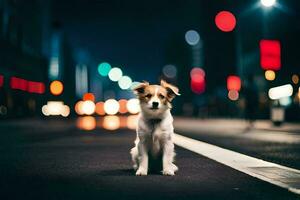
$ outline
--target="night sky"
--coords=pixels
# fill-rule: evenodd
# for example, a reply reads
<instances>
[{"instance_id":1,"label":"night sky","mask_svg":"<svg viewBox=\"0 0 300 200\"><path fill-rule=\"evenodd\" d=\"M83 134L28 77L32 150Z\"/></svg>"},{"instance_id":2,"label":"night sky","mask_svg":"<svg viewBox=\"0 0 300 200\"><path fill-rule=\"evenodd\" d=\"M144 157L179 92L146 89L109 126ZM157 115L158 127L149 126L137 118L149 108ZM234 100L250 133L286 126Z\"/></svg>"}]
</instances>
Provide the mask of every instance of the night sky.
<instances>
[{"instance_id":1,"label":"night sky","mask_svg":"<svg viewBox=\"0 0 300 200\"><path fill-rule=\"evenodd\" d=\"M214 18L218 11L225 10L230 10L235 14L252 7L260 1L238 1L234 0L202 1L194 0L184 1L180 0L166 1L136 1L108 0L84 0L64 1L54 0L53 3L54 18L62 23L62 26L73 47L87 50L89 52L96 63L104 61L110 62L114 66L119 66L129 75L136 80L145 80L156 81L161 73L161 68L166 64L170 63L166 56L170 47L174 43L173 48L179 48L185 45L184 36L185 32L191 29L197 30L204 42L205 56L205 64L204 68L211 77L217 69L219 72L214 79L208 81L212 85L218 84L216 80L220 79L224 82L227 74L236 73L236 64L234 40L234 32L225 34L217 29L214 23ZM291 24L298 21L298 15L296 11L299 6L297 2L292 0L287 2L279 1L281 8L277 8L278 11L273 11L274 18L267 21L271 24L272 32L274 23L284 23L285 30L280 27L274 28L274 35L277 37L292 44L298 44L300 40L292 41L299 32L299 24L291 28ZM246 39L254 32L253 40L246 43L245 48L257 43L255 35L256 30L260 25L261 10L256 16L251 15L244 19L244 31L243 35ZM287 65L291 65L297 62L294 58L299 58L299 54L293 51L294 45L290 49L291 53L287 54L289 61ZM249 22L249 19L258 20L254 23ZM284 33L293 33L288 36ZM178 49L179 52L184 49Z\"/></svg>"}]
</instances>

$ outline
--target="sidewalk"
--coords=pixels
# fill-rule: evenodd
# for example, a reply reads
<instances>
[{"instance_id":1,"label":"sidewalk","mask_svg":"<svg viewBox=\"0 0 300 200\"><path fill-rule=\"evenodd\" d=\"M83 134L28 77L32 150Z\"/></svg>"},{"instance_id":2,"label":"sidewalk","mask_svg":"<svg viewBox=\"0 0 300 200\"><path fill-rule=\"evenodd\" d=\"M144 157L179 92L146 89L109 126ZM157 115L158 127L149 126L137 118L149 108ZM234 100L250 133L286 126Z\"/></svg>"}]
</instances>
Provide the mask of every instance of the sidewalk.
<instances>
[{"instance_id":1,"label":"sidewalk","mask_svg":"<svg viewBox=\"0 0 300 200\"><path fill-rule=\"evenodd\" d=\"M184 127L188 129L190 128L194 129L198 127L202 129L216 130L225 129L229 129L234 132L237 131L239 132L247 129L249 125L249 124L246 120L240 119L203 119L193 118L179 117L175 117L175 128L177 127L179 128L184 126ZM272 122L269 120L258 120L256 121L255 121L252 128L255 129L259 130L276 131L294 133L300 133L300 122L298 123L284 123L280 126L274 126ZM217 126L220 125L222 126Z\"/></svg>"}]
</instances>

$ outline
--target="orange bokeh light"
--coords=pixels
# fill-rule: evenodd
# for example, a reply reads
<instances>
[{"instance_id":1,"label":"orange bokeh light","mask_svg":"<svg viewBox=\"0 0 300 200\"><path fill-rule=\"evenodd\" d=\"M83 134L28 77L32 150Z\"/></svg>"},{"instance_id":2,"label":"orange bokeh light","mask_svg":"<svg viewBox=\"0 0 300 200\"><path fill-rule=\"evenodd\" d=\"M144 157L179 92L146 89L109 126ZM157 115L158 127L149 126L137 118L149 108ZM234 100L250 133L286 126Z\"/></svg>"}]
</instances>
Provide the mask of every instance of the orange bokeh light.
<instances>
[{"instance_id":1,"label":"orange bokeh light","mask_svg":"<svg viewBox=\"0 0 300 200\"><path fill-rule=\"evenodd\" d=\"M228 93L228 98L233 101L235 101L239 99L239 92L235 90L230 90Z\"/></svg>"},{"instance_id":2,"label":"orange bokeh light","mask_svg":"<svg viewBox=\"0 0 300 200\"><path fill-rule=\"evenodd\" d=\"M79 117L77 120L76 124L77 128L88 131L94 130L96 127L96 119L94 117L90 116L85 116L83 117Z\"/></svg>"},{"instance_id":3,"label":"orange bokeh light","mask_svg":"<svg viewBox=\"0 0 300 200\"><path fill-rule=\"evenodd\" d=\"M83 96L83 100L86 101L88 101L89 100L94 102L95 101L95 97L93 93L85 93Z\"/></svg>"},{"instance_id":4,"label":"orange bokeh light","mask_svg":"<svg viewBox=\"0 0 300 200\"><path fill-rule=\"evenodd\" d=\"M127 100L126 99L123 99L119 100L119 106L120 104L119 111L122 115L123 114L127 113L128 112L127 107Z\"/></svg>"},{"instance_id":5,"label":"orange bokeh light","mask_svg":"<svg viewBox=\"0 0 300 200\"><path fill-rule=\"evenodd\" d=\"M64 87L63 88L63 83L60 81L56 80L52 82L51 82L50 86L50 90L51 94L56 95L56 96L62 94Z\"/></svg>"},{"instance_id":6,"label":"orange bokeh light","mask_svg":"<svg viewBox=\"0 0 300 200\"><path fill-rule=\"evenodd\" d=\"M99 115L105 115L104 104L104 102L98 102L97 101L96 106L95 112Z\"/></svg>"},{"instance_id":7,"label":"orange bokeh light","mask_svg":"<svg viewBox=\"0 0 300 200\"><path fill-rule=\"evenodd\" d=\"M83 101L78 101L75 105L75 112L79 115L83 115L84 113L82 108L83 106Z\"/></svg>"}]
</instances>

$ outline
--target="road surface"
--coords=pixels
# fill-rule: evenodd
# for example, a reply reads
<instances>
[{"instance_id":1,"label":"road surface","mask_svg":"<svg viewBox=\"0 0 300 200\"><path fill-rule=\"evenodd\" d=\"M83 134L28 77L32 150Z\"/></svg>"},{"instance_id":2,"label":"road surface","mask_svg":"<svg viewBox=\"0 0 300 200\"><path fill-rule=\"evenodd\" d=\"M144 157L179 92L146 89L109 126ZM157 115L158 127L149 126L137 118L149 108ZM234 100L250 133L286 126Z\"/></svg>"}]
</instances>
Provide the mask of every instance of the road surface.
<instances>
[{"instance_id":1,"label":"road surface","mask_svg":"<svg viewBox=\"0 0 300 200\"><path fill-rule=\"evenodd\" d=\"M57 120L28 120L8 122L4 121L0 122L0 199L7 199L139 199L226 199L230 200L237 199L296 199L300 197L284 189L260 180L182 148L176 147L177 154L176 163L180 169L176 176L171 177L158 174L151 174L145 177L136 177L132 169L129 151L132 146L135 135L134 130L124 129L119 129L111 131L98 127L90 131L78 129L72 120Z\"/></svg>"}]
</instances>

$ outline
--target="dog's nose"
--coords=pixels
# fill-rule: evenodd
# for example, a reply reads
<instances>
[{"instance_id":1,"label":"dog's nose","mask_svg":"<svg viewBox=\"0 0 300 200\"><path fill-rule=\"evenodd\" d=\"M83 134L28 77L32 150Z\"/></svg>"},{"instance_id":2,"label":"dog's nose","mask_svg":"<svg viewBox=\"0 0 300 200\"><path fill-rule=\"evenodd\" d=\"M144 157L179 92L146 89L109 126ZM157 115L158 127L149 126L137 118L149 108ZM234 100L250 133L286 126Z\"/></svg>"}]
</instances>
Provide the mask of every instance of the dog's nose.
<instances>
[{"instance_id":1,"label":"dog's nose","mask_svg":"<svg viewBox=\"0 0 300 200\"><path fill-rule=\"evenodd\" d=\"M158 102L152 102L152 107L154 108L158 108L159 104Z\"/></svg>"}]
</instances>

